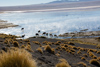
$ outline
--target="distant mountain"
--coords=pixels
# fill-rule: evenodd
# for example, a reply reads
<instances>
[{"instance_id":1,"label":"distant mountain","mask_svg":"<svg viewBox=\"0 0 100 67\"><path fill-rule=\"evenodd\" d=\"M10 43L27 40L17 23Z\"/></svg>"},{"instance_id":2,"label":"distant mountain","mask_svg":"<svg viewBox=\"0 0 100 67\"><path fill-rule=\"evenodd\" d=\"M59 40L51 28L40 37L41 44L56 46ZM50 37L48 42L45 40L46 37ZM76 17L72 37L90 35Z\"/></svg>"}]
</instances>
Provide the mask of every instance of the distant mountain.
<instances>
[{"instance_id":1,"label":"distant mountain","mask_svg":"<svg viewBox=\"0 0 100 67\"><path fill-rule=\"evenodd\" d=\"M96 0L56 0L58 1L48 2L51 3L56 3L67 2L77 2L88 1L98 1Z\"/></svg>"},{"instance_id":2,"label":"distant mountain","mask_svg":"<svg viewBox=\"0 0 100 67\"><path fill-rule=\"evenodd\" d=\"M0 7L0 12L3 12L3 11L24 11L27 12L27 11L34 11L34 12L37 12L37 11L58 11L58 10L66 10L67 12L68 10L82 10L82 9L86 9L89 10L89 8L91 9L93 8L94 9L95 8L96 9L96 8L99 8L100 9L100 0L99 1L88 1L88 2L71 2L71 3L63 2L63 3L37 4L38 5L8 6L8 7ZM92 6L94 6L92 7ZM90 6L90 7L89 7ZM83 8L82 8L83 7Z\"/></svg>"}]
</instances>

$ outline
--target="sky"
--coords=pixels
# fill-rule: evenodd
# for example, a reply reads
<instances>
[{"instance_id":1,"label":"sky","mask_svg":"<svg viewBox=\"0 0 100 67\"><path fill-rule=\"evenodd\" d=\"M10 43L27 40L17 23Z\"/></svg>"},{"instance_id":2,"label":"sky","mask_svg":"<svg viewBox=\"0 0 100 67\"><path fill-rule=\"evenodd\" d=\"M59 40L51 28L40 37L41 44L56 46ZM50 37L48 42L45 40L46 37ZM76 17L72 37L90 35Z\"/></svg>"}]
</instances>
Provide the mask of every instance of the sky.
<instances>
[{"instance_id":1,"label":"sky","mask_svg":"<svg viewBox=\"0 0 100 67\"><path fill-rule=\"evenodd\" d=\"M51 2L56 0L0 0L0 6L12 6L25 5L35 4L46 3Z\"/></svg>"}]
</instances>

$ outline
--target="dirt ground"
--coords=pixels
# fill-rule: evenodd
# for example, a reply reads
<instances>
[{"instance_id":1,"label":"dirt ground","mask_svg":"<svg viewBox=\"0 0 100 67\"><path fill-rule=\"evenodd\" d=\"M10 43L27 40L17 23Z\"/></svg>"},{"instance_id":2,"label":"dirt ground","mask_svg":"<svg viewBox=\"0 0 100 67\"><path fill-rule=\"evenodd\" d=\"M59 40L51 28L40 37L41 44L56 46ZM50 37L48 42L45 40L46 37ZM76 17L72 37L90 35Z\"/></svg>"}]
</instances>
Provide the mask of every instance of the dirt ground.
<instances>
[{"instance_id":1,"label":"dirt ground","mask_svg":"<svg viewBox=\"0 0 100 67\"><path fill-rule=\"evenodd\" d=\"M0 34L0 50L4 50L5 52L9 49L14 49L14 47L18 47L20 49L24 48L25 49L31 53L33 57L33 59L35 59L37 63L38 67L56 67L56 63L57 64L61 61L58 59L65 59L71 67L100 67L100 45L96 44L94 44L96 43L94 42L98 40L95 40L95 37L93 41L93 38L91 43L91 39L88 39L88 42L87 39L78 39L80 40L76 39L57 39L43 38L39 37L37 38L33 37L26 39L16 39L16 36L12 35ZM14 42L17 42L18 44L18 46L15 46ZM91 60L95 59L96 60L95 63L91 63L94 62ZM81 41L82 40L84 41ZM99 44L99 41L98 42Z\"/></svg>"}]
</instances>

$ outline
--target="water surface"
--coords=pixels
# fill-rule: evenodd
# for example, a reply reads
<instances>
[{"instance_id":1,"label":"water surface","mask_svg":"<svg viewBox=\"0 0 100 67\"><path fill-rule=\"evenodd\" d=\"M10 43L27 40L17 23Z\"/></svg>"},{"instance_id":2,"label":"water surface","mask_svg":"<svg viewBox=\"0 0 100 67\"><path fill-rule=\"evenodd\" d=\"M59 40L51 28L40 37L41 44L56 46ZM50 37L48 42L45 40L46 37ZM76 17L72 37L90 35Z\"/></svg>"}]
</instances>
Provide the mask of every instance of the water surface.
<instances>
[{"instance_id":1,"label":"water surface","mask_svg":"<svg viewBox=\"0 0 100 67\"><path fill-rule=\"evenodd\" d=\"M89 29L89 31L96 31L100 30L97 28L100 27L100 10L97 10L93 11L77 11L69 12L65 11L63 12L64 11L58 12L41 12L25 13L10 13L0 14L0 19L5 20L6 20L11 23L19 25L18 27L9 28L5 29L0 29L0 33L3 33L16 35L22 36L20 35L24 34L26 35L25 38L31 37L35 35L35 32L36 34L38 30L42 30L40 31L45 32L56 34L58 35L61 34L68 32L80 31L82 29ZM24 32L21 31L22 26L24 28Z\"/></svg>"}]
</instances>

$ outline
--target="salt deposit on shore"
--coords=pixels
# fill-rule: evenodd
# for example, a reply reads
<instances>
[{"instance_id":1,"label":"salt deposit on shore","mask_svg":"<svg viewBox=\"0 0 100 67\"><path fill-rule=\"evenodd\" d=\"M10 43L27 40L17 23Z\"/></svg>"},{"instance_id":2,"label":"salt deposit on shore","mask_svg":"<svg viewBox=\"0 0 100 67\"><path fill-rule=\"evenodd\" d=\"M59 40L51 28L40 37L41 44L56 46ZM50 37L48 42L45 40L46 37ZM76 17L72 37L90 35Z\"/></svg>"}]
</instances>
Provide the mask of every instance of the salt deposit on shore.
<instances>
[{"instance_id":1,"label":"salt deposit on shore","mask_svg":"<svg viewBox=\"0 0 100 67\"><path fill-rule=\"evenodd\" d=\"M1 20L0 20L0 29L5 28L11 27L15 27L19 25L15 25L11 23L7 23L7 21Z\"/></svg>"}]
</instances>

